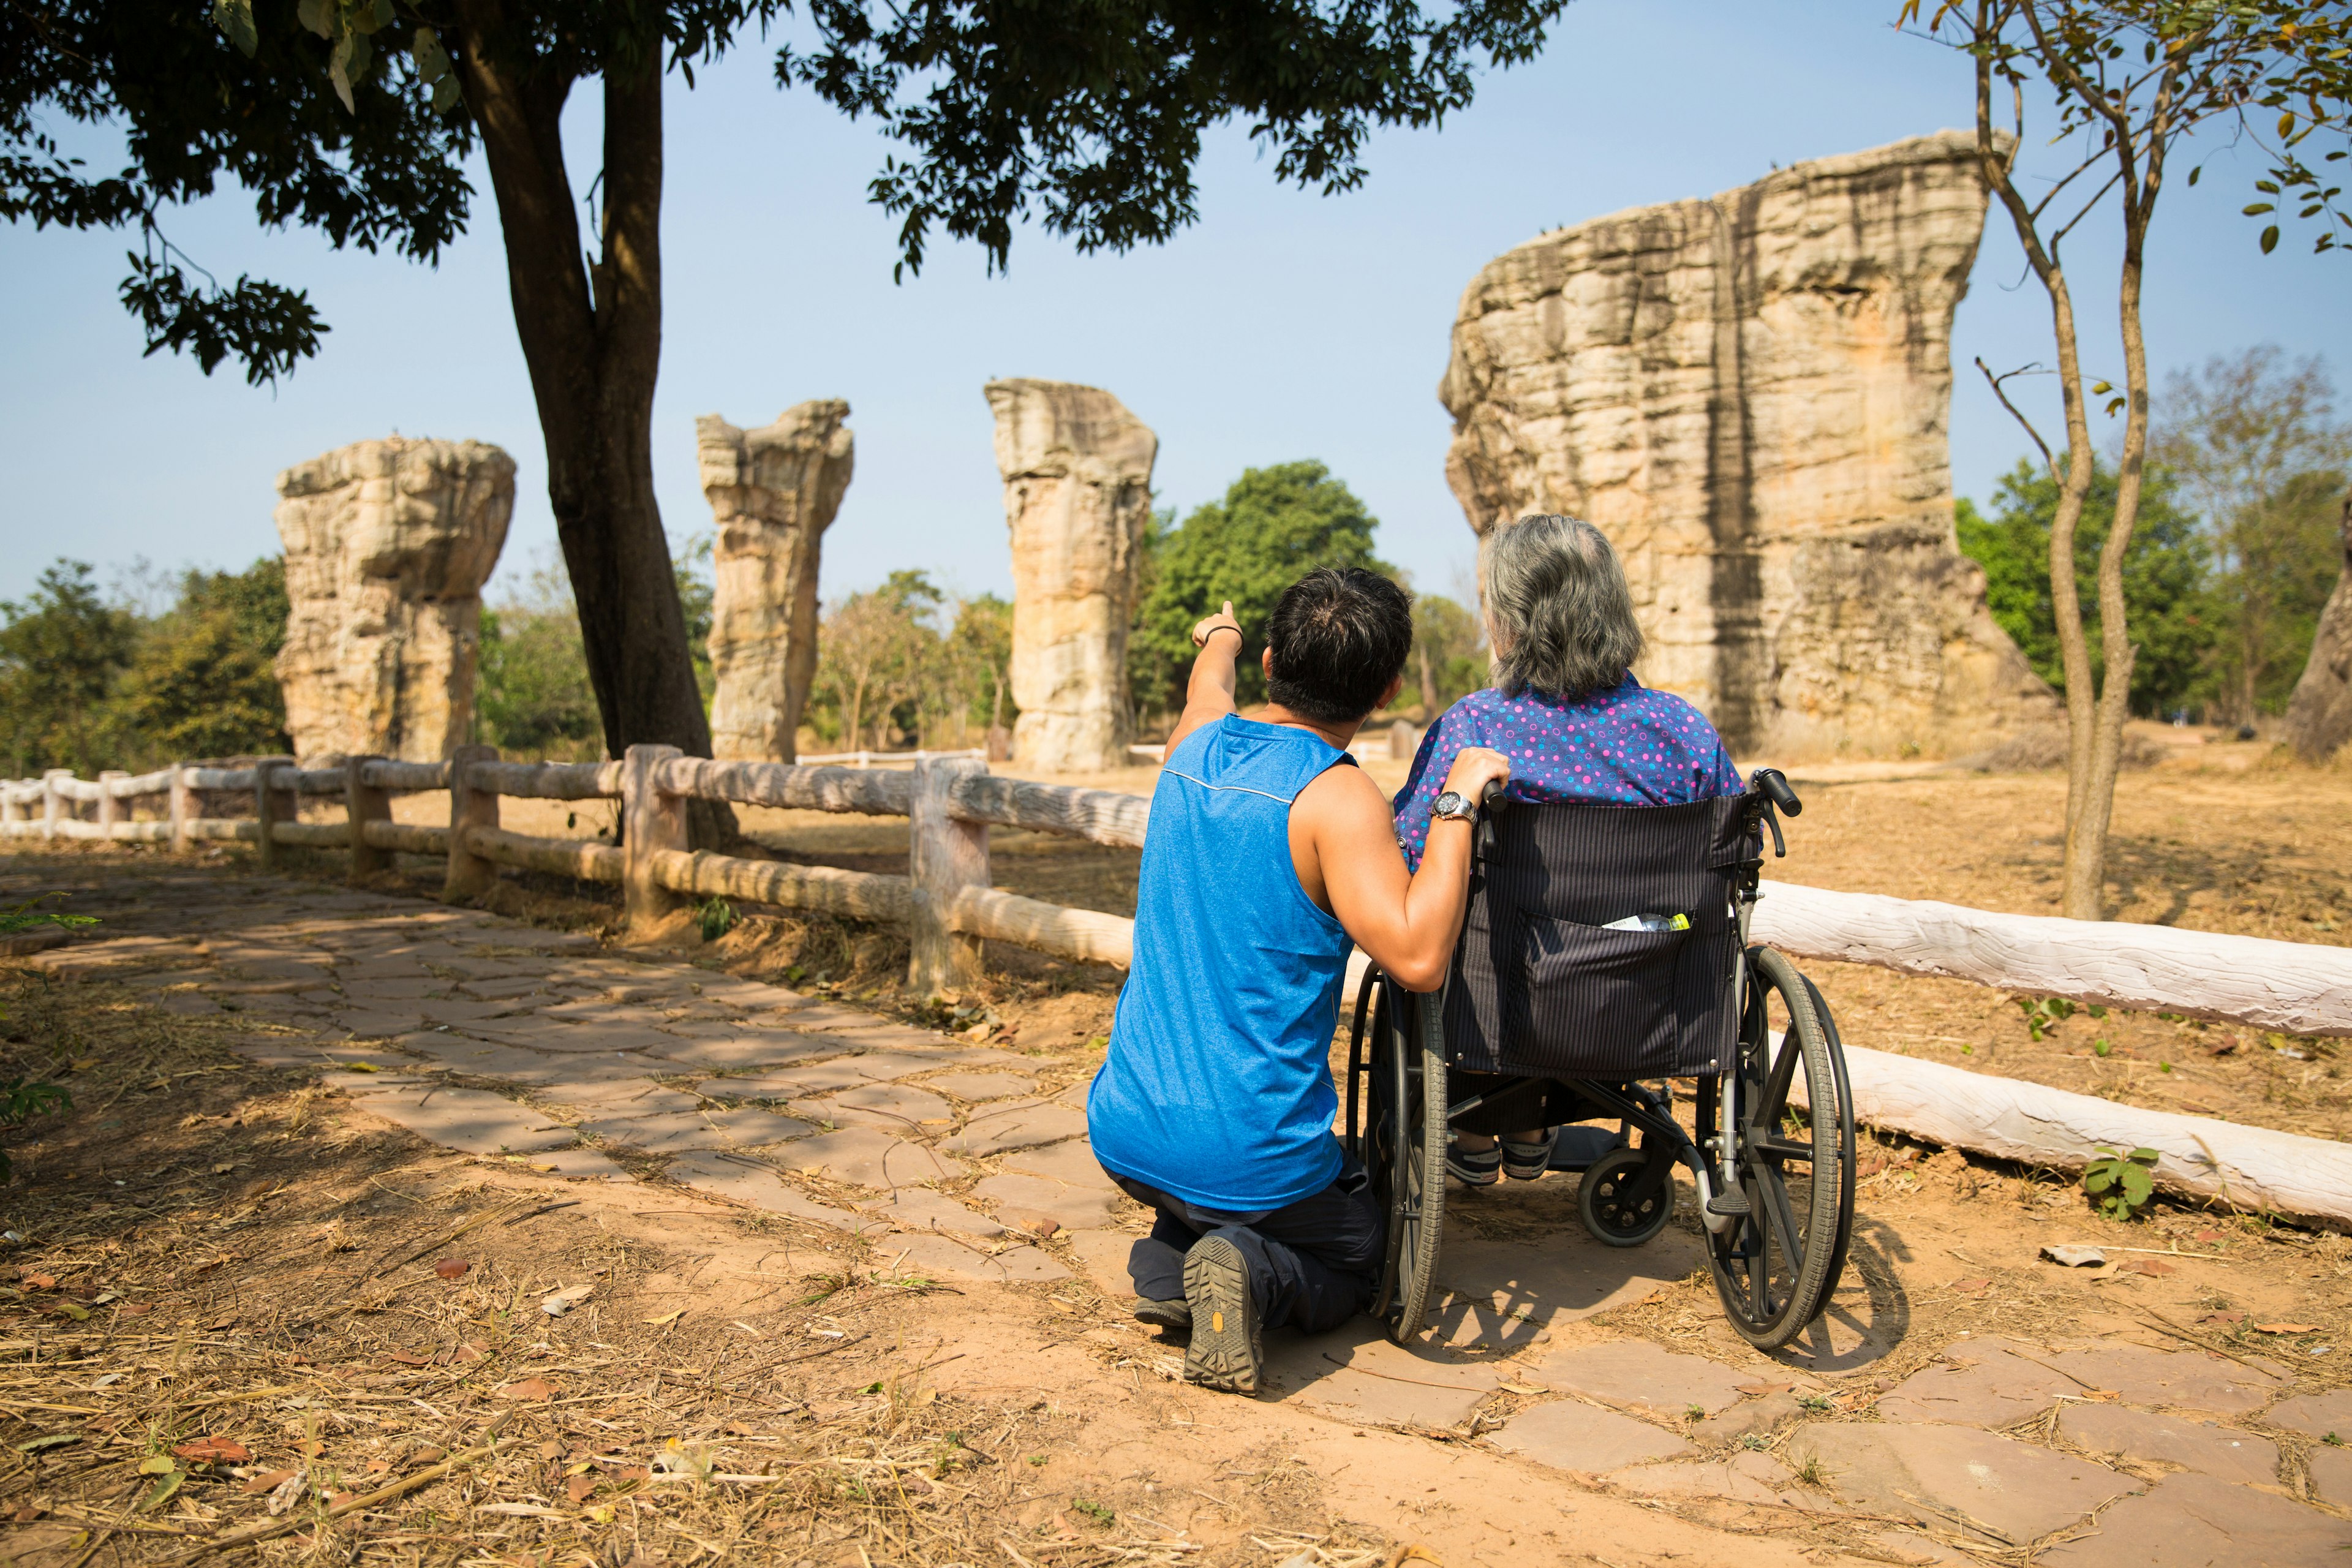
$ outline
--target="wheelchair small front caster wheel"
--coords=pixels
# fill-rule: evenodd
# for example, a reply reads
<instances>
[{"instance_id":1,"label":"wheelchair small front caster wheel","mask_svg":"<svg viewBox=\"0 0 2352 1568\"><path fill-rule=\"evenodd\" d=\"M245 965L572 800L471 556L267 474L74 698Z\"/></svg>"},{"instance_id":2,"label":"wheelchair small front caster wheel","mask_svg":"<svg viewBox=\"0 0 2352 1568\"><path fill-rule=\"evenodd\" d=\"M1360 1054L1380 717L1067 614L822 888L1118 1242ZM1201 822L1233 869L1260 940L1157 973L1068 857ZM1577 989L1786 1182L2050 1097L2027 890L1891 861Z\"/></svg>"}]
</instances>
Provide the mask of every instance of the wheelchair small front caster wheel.
<instances>
[{"instance_id":1,"label":"wheelchair small front caster wheel","mask_svg":"<svg viewBox=\"0 0 2352 1568\"><path fill-rule=\"evenodd\" d=\"M1578 1194L1579 1215L1589 1233L1606 1247L1631 1247L1646 1244L1663 1230L1672 1215L1675 1194L1671 1162L1637 1149L1621 1147L1593 1163L1584 1172Z\"/></svg>"}]
</instances>

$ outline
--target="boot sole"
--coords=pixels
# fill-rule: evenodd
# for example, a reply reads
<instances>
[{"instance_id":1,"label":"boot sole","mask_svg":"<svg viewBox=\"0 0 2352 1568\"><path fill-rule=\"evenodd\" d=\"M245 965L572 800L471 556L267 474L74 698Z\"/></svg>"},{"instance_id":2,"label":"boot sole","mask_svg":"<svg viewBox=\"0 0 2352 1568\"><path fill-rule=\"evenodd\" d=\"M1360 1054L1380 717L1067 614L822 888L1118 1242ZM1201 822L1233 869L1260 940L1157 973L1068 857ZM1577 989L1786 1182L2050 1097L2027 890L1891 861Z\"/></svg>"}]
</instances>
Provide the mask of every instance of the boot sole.
<instances>
[{"instance_id":1,"label":"boot sole","mask_svg":"<svg viewBox=\"0 0 2352 1568\"><path fill-rule=\"evenodd\" d=\"M1182 1368L1185 1381L1215 1390L1254 1394L1259 1390L1261 1365L1260 1339L1245 1263L1237 1247L1221 1237L1208 1237L1194 1245L1186 1257L1184 1269L1185 1296L1192 1308L1192 1338Z\"/></svg>"}]
</instances>

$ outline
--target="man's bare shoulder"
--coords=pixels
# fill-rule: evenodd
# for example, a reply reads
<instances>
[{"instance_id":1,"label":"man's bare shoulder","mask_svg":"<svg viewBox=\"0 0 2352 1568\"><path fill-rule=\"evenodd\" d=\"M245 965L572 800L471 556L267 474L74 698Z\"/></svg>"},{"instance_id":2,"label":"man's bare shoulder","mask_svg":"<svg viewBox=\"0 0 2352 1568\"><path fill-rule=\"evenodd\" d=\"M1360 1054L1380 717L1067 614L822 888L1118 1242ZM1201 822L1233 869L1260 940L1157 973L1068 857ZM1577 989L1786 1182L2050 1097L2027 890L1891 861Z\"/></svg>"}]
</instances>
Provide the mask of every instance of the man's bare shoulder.
<instances>
[{"instance_id":1,"label":"man's bare shoulder","mask_svg":"<svg viewBox=\"0 0 2352 1568\"><path fill-rule=\"evenodd\" d=\"M1328 768L1307 785L1294 800L1293 819L1316 827L1349 828L1370 826L1384 833L1392 833L1391 805L1385 793L1358 766L1341 763Z\"/></svg>"}]
</instances>

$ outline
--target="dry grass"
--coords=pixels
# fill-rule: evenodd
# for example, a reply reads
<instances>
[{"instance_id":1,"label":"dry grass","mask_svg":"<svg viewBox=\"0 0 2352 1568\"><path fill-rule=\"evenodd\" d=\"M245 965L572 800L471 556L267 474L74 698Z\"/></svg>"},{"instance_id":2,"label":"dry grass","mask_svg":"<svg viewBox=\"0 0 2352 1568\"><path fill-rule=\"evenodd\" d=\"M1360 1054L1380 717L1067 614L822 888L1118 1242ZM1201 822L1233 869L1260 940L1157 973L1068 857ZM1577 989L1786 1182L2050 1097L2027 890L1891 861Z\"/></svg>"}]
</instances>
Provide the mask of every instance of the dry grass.
<instances>
[{"instance_id":1,"label":"dry grass","mask_svg":"<svg viewBox=\"0 0 2352 1568\"><path fill-rule=\"evenodd\" d=\"M733 1222L769 1258L738 1306L677 1310L670 1282L696 1246L611 1230L563 1184L519 1177L426 1147L406 1134L347 1126L339 1098L300 1076L250 1068L225 1049L234 1024L165 1016L121 985L59 983L16 965L5 974L7 1070L61 1074L77 1110L19 1136L0 1285L0 1508L16 1560L58 1565L185 1561L237 1549L268 1559L499 1564L689 1563L742 1552L786 1564L1004 1563L1003 1539L1035 1565L1265 1562L1244 1533L1315 1520L1291 1479L1246 1498L1222 1540L1172 1532L1136 1511L1136 1489L1066 1464L1082 1491L1041 1500L1031 1458L1078 1458L1078 1417L1044 1397L988 1401L939 1389L935 1306L954 1293L843 1238L769 1215ZM1101 1310L1094 1291L1062 1285L1076 1337ZM585 1297L561 1317L541 1302L583 1286Z\"/></svg>"}]
</instances>

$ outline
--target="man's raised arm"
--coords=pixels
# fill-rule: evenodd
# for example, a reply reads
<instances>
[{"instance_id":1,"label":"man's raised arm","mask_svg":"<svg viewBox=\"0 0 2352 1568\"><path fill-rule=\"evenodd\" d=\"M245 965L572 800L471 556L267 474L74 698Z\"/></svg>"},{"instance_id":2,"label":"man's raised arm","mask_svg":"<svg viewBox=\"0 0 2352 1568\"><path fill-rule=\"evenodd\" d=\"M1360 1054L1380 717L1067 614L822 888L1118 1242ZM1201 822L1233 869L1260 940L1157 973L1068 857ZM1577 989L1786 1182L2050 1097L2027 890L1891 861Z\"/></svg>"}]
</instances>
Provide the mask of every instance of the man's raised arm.
<instances>
[{"instance_id":1,"label":"man's raised arm","mask_svg":"<svg viewBox=\"0 0 2352 1568\"><path fill-rule=\"evenodd\" d=\"M1169 754L1193 731L1235 711L1236 662L1244 640L1230 601L1225 601L1222 612L1199 621L1191 635L1198 652L1189 680L1185 706L1162 753Z\"/></svg>"}]
</instances>

